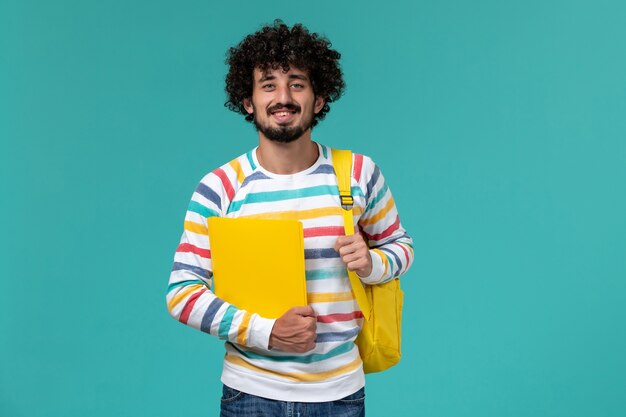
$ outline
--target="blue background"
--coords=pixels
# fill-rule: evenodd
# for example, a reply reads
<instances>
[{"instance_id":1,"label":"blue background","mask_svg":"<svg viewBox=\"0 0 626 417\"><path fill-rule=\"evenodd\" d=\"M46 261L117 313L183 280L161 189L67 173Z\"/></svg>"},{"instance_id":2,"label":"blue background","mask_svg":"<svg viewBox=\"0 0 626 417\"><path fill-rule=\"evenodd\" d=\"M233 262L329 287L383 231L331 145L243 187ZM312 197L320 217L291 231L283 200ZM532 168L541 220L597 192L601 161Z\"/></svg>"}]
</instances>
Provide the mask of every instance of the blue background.
<instances>
[{"instance_id":1,"label":"blue background","mask_svg":"<svg viewBox=\"0 0 626 417\"><path fill-rule=\"evenodd\" d=\"M104 416L212 416L218 413L222 344L212 337L175 322L165 311L165 290L187 203L201 176L256 145L255 129L224 107L225 50L277 16L328 36L341 54L348 90L312 135L322 143L371 155L382 169L394 193L403 223L415 240L416 263L403 280L406 297L402 364L387 372L368 376L367 403L369 416L622 416L626 414L626 53L626 3L619 1L418 1L285 3L188 1L64 1L4 0L0 5L0 137L2 290L0 296L0 415L9 417Z\"/></svg>"}]
</instances>

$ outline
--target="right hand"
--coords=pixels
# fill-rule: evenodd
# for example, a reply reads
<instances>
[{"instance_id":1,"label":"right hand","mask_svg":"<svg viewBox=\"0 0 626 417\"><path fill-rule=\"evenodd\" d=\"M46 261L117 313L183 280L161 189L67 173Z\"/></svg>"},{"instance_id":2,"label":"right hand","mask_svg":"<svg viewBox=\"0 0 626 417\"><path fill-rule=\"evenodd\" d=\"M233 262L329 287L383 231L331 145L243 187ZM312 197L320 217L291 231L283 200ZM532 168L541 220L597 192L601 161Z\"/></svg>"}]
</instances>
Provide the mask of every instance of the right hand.
<instances>
[{"instance_id":1,"label":"right hand","mask_svg":"<svg viewBox=\"0 0 626 417\"><path fill-rule=\"evenodd\" d=\"M303 353L311 350L315 347L317 315L311 306L298 306L290 309L277 319L271 333L269 343L269 348L286 352Z\"/></svg>"}]
</instances>

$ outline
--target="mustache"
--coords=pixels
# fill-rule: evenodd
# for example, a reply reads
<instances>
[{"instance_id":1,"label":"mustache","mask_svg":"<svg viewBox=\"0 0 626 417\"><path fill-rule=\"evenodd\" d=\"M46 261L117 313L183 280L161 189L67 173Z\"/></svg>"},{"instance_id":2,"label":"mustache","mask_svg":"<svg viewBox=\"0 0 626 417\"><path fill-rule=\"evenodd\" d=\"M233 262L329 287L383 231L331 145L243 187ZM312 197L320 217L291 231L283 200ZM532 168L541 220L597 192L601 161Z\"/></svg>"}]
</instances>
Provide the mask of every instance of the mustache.
<instances>
[{"instance_id":1,"label":"mustache","mask_svg":"<svg viewBox=\"0 0 626 417\"><path fill-rule=\"evenodd\" d=\"M267 110L270 114L275 111L280 109L284 109L297 112L300 112L301 108L299 105L291 103L289 104L283 104L279 103L273 106L272 106Z\"/></svg>"}]
</instances>

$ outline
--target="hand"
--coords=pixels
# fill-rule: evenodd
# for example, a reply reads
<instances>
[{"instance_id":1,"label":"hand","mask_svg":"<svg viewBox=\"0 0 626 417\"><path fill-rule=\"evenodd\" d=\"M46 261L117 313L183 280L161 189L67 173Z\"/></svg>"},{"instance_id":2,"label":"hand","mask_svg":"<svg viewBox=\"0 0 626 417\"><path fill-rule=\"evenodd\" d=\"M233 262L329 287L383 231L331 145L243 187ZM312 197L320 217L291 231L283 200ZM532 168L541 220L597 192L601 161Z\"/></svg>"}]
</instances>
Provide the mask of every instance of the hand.
<instances>
[{"instance_id":1,"label":"hand","mask_svg":"<svg viewBox=\"0 0 626 417\"><path fill-rule=\"evenodd\" d=\"M311 306L300 306L298 307L293 307L276 320L270 336L269 344L269 348L287 352L303 353L313 349L315 347L317 315Z\"/></svg>"},{"instance_id":2,"label":"hand","mask_svg":"<svg viewBox=\"0 0 626 417\"><path fill-rule=\"evenodd\" d=\"M349 236L342 236L338 237L334 247L335 251L339 253L342 260L349 271L355 272L362 277L366 277L370 275L372 271L372 260L368 245L366 243L361 235L357 233Z\"/></svg>"}]
</instances>

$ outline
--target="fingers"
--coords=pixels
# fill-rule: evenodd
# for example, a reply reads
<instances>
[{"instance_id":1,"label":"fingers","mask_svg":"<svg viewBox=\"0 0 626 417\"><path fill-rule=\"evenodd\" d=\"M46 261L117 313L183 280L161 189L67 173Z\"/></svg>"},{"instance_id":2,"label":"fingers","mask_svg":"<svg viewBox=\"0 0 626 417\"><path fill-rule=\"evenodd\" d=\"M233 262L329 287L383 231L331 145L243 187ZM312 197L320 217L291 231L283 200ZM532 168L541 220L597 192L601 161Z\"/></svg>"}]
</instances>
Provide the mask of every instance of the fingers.
<instances>
[{"instance_id":1,"label":"fingers","mask_svg":"<svg viewBox=\"0 0 626 417\"><path fill-rule=\"evenodd\" d=\"M292 308L276 320L271 332L269 345L270 349L276 349L288 352L294 352L303 353L315 348L316 344L316 332L317 322L316 313L311 306L298 306Z\"/></svg>"},{"instance_id":2,"label":"fingers","mask_svg":"<svg viewBox=\"0 0 626 417\"><path fill-rule=\"evenodd\" d=\"M341 256L351 253L355 252L360 249L369 248L360 234L355 234L348 236L339 236L336 241L334 248Z\"/></svg>"},{"instance_id":3,"label":"fingers","mask_svg":"<svg viewBox=\"0 0 626 417\"><path fill-rule=\"evenodd\" d=\"M359 258L358 260L353 261L346 264L347 269L352 272L360 271L366 269L369 265L367 259L363 258Z\"/></svg>"},{"instance_id":4,"label":"fingers","mask_svg":"<svg viewBox=\"0 0 626 417\"><path fill-rule=\"evenodd\" d=\"M362 236L359 232L354 232L356 233L352 235L342 236L338 236L338 237L335 243L334 247L337 252L340 248L351 244L358 241L365 243L365 242Z\"/></svg>"},{"instance_id":5,"label":"fingers","mask_svg":"<svg viewBox=\"0 0 626 417\"><path fill-rule=\"evenodd\" d=\"M317 314L314 309L310 306L297 306L290 309L288 313L294 314L301 323L303 328L315 332L316 328L317 318Z\"/></svg>"},{"instance_id":6,"label":"fingers","mask_svg":"<svg viewBox=\"0 0 626 417\"><path fill-rule=\"evenodd\" d=\"M354 235L338 237L335 244L335 249L339 254L343 262L349 271L355 272L361 276L367 276L371 273L372 267L372 260L368 245L360 234L356 234Z\"/></svg>"},{"instance_id":7,"label":"fingers","mask_svg":"<svg viewBox=\"0 0 626 417\"><path fill-rule=\"evenodd\" d=\"M363 258L368 250L366 247L360 247L353 250L347 250L344 252L340 252L340 256L345 264L355 261L359 259Z\"/></svg>"},{"instance_id":8,"label":"fingers","mask_svg":"<svg viewBox=\"0 0 626 417\"><path fill-rule=\"evenodd\" d=\"M351 243L352 243L354 234L350 236L339 236L336 241L334 247L335 251L340 252L340 249L345 246Z\"/></svg>"},{"instance_id":9,"label":"fingers","mask_svg":"<svg viewBox=\"0 0 626 417\"><path fill-rule=\"evenodd\" d=\"M344 239L338 238L335 247L335 249L339 254L343 261L346 265L359 259L366 257L369 250L369 248L362 238L358 235L343 237L351 239Z\"/></svg>"},{"instance_id":10,"label":"fingers","mask_svg":"<svg viewBox=\"0 0 626 417\"><path fill-rule=\"evenodd\" d=\"M296 306L290 309L291 312L300 316L307 317L317 317L317 313L315 311L312 307L307 305L308 306Z\"/></svg>"}]
</instances>

